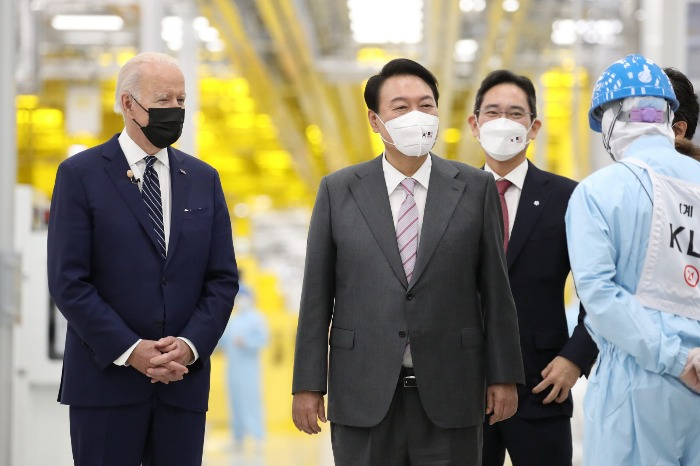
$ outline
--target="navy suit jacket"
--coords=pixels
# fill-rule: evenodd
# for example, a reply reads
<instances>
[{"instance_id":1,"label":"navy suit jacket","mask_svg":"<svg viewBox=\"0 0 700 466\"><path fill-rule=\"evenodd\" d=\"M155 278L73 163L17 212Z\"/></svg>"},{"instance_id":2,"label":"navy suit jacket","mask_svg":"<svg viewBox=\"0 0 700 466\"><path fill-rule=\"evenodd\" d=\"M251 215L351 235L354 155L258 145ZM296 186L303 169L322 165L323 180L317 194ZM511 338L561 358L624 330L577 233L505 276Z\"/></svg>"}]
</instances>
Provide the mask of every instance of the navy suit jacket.
<instances>
[{"instance_id":1,"label":"navy suit jacket","mask_svg":"<svg viewBox=\"0 0 700 466\"><path fill-rule=\"evenodd\" d=\"M562 356L574 363L581 369L583 375L587 375L597 355L597 348L583 324L584 310L580 308L578 323L570 339L569 337L564 302L564 287L570 268L565 229L565 214L570 196L576 185L575 181L541 170L528 161L529 166L524 183L506 256L511 287L518 314L521 347L527 384L519 387L519 406L516 415L523 418L539 418L562 415L571 416L573 409L572 396L561 404L554 402L544 406L542 402L550 390L535 395L530 391L542 381L541 371L557 356Z\"/></svg>"},{"instance_id":2,"label":"navy suit jacket","mask_svg":"<svg viewBox=\"0 0 700 466\"><path fill-rule=\"evenodd\" d=\"M211 166L176 149L168 148L171 182L171 224L167 260L159 256L152 224L137 185L131 183L126 174L129 167L116 135L106 143L89 149L62 162L58 168L51 206L48 236L48 278L50 294L68 322L61 384L58 398L61 403L79 406L115 406L142 402L155 394L166 404L195 411L207 411L210 373L209 358L226 326L238 288L238 276L233 247L230 219L218 174ZM198 350L199 358L181 382L151 384L149 378L131 367L118 366L112 363L140 338L154 340L170 335L188 338Z\"/></svg>"}]
</instances>

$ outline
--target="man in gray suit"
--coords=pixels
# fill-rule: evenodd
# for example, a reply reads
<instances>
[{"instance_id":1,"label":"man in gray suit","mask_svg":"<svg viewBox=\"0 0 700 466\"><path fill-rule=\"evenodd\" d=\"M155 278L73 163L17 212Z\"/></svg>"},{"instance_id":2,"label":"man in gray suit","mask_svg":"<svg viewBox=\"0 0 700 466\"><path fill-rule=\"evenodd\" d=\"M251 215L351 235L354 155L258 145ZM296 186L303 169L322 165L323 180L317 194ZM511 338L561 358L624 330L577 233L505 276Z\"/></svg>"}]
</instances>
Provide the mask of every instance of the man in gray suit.
<instances>
[{"instance_id":1,"label":"man in gray suit","mask_svg":"<svg viewBox=\"0 0 700 466\"><path fill-rule=\"evenodd\" d=\"M293 419L298 429L312 435L321 431L317 421L326 422L323 394L328 393L334 461L338 466L481 465L482 422L485 412L493 423L512 417L517 407L516 384L524 382L516 312L508 281L503 248L503 229L500 204L493 176L458 162L448 161L429 153L435 142L438 128L437 105L439 95L435 77L419 63L400 58L387 63L379 74L369 79L365 91L369 123L385 142L385 152L371 161L343 169L322 179L310 225L296 346L293 387Z\"/></svg>"}]
</instances>

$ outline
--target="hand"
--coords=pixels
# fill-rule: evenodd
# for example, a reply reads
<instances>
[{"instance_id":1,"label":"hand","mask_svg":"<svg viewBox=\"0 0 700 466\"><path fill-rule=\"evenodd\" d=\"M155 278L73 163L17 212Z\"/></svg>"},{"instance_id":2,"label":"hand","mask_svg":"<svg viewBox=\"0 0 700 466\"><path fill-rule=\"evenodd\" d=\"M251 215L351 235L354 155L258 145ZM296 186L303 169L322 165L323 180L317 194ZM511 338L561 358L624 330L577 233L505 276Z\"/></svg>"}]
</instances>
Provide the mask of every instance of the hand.
<instances>
[{"instance_id":1,"label":"hand","mask_svg":"<svg viewBox=\"0 0 700 466\"><path fill-rule=\"evenodd\" d=\"M155 348L161 352L150 360L151 367L146 374L151 377L151 383L161 382L166 383L182 380L185 374L189 372L186 365L191 362L194 357L191 349L188 344L182 340L172 336L168 336L155 342Z\"/></svg>"},{"instance_id":2,"label":"hand","mask_svg":"<svg viewBox=\"0 0 700 466\"><path fill-rule=\"evenodd\" d=\"M517 389L515 383L502 383L487 386L486 415L493 414L489 419L489 425L493 425L497 422L505 420L513 416L517 410L518 400Z\"/></svg>"},{"instance_id":3,"label":"hand","mask_svg":"<svg viewBox=\"0 0 700 466\"><path fill-rule=\"evenodd\" d=\"M700 394L700 348L692 348L689 352L685 366L679 377L682 382L689 388L695 392Z\"/></svg>"},{"instance_id":4,"label":"hand","mask_svg":"<svg viewBox=\"0 0 700 466\"><path fill-rule=\"evenodd\" d=\"M552 386L552 390L543 401L543 404L548 404L554 401L561 403L565 401L568 397L570 389L574 386L581 374L580 368L575 364L569 360L561 356L557 356L549 363L541 373L543 381L533 388L532 393L536 394L540 393L550 386Z\"/></svg>"},{"instance_id":5,"label":"hand","mask_svg":"<svg viewBox=\"0 0 700 466\"><path fill-rule=\"evenodd\" d=\"M149 368L154 368L155 366L151 364L151 360L155 357L161 354L160 350L156 346L156 342L152 340L148 340L142 339L136 346L127 360L127 364L131 366L146 376Z\"/></svg>"},{"instance_id":6,"label":"hand","mask_svg":"<svg viewBox=\"0 0 700 466\"><path fill-rule=\"evenodd\" d=\"M321 428L318 424L317 419L321 419L321 422L326 423L324 398L322 392L308 391L303 391L293 394L292 416L294 423L298 430L302 431L308 434L316 434L321 432Z\"/></svg>"}]
</instances>

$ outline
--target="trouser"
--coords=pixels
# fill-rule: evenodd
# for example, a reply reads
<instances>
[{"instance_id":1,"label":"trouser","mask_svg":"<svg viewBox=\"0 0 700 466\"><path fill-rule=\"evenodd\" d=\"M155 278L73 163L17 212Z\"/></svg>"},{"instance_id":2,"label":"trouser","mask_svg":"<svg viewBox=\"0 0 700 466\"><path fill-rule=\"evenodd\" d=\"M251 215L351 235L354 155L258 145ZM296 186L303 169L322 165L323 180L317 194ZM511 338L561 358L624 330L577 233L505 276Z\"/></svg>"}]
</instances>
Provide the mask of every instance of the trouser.
<instances>
[{"instance_id":1,"label":"trouser","mask_svg":"<svg viewBox=\"0 0 700 466\"><path fill-rule=\"evenodd\" d=\"M535 419L522 419L516 416L492 425L488 425L488 420L484 423L483 459L482 466L503 466L505 459L505 454L507 449L513 466L571 466L573 453L572 441L571 422L570 418L566 416L559 416Z\"/></svg>"},{"instance_id":2,"label":"trouser","mask_svg":"<svg viewBox=\"0 0 700 466\"><path fill-rule=\"evenodd\" d=\"M206 413L189 411L167 405L161 402L155 396L147 401L132 405L108 407L92 407L70 406L70 431L74 462L75 466L201 466L202 460Z\"/></svg>"},{"instance_id":3,"label":"trouser","mask_svg":"<svg viewBox=\"0 0 700 466\"><path fill-rule=\"evenodd\" d=\"M418 393L418 389L414 386L405 387L401 376L390 407L384 419L374 427L355 427L331 423L331 437L335 466L481 466L482 425L477 425L464 428L447 429L434 425L425 413Z\"/></svg>"}]
</instances>

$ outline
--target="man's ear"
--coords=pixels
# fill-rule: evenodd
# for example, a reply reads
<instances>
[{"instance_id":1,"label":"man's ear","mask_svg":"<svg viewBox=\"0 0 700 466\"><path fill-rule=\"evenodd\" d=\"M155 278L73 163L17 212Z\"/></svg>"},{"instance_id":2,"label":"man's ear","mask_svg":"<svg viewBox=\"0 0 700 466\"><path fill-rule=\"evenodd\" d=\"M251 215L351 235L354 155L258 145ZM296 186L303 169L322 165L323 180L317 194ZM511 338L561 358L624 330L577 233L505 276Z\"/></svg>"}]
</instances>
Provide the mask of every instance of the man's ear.
<instances>
[{"instance_id":1,"label":"man's ear","mask_svg":"<svg viewBox=\"0 0 700 466\"><path fill-rule=\"evenodd\" d=\"M379 125L380 123L377 116L376 112L372 111L373 110L368 110L368 120L371 127L374 133L379 133Z\"/></svg>"},{"instance_id":2,"label":"man's ear","mask_svg":"<svg viewBox=\"0 0 700 466\"><path fill-rule=\"evenodd\" d=\"M687 130L687 122L682 120L678 120L674 125L673 123L672 128L676 137L680 137L680 138L684 137Z\"/></svg>"},{"instance_id":3,"label":"man's ear","mask_svg":"<svg viewBox=\"0 0 700 466\"><path fill-rule=\"evenodd\" d=\"M131 111L133 111L133 104L134 106L133 98L127 93L129 92L123 92L120 99L122 108L122 111L126 117Z\"/></svg>"},{"instance_id":4,"label":"man's ear","mask_svg":"<svg viewBox=\"0 0 700 466\"><path fill-rule=\"evenodd\" d=\"M468 117L468 121L471 132L474 137L478 137L479 135L479 129L476 115L472 115Z\"/></svg>"}]
</instances>

